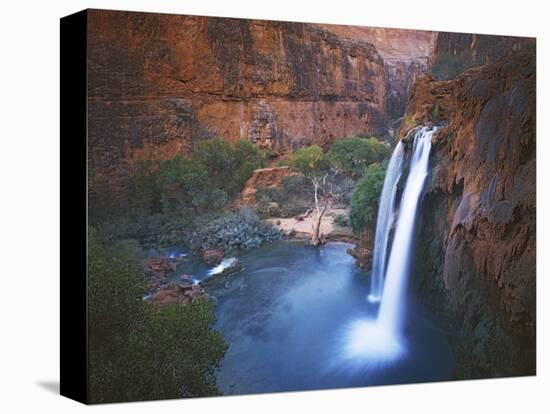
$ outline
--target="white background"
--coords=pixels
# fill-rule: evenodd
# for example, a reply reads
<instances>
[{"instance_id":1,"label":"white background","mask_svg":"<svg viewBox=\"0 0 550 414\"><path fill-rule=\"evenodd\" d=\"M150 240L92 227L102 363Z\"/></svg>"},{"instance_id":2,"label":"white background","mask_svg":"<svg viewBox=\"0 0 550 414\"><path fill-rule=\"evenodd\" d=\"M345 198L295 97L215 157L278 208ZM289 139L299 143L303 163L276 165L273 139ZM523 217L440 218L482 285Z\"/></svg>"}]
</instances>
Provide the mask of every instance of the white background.
<instances>
[{"instance_id":1,"label":"white background","mask_svg":"<svg viewBox=\"0 0 550 414\"><path fill-rule=\"evenodd\" d=\"M548 191L543 190L543 179L548 184L548 136L543 137L543 128L547 125L548 75L548 12L544 7L545 1L474 1L458 0L444 1L384 0L355 2L348 0L320 1L276 0L272 1L202 0L91 1L67 0L53 2L4 0L0 16L0 244L0 411L6 413L43 411L61 413L89 410L104 413L116 409L120 412L254 412L385 413L397 411L432 413L494 412L499 413L550 412L550 394L548 343L549 282L545 280L548 269L548 220L544 208L548 208ZM134 10L378 26L532 36L538 37L538 309L538 376L533 378L472 381L423 385L381 387L332 391L110 405L88 408L55 394L59 378L59 58L59 17L87 7Z\"/></svg>"}]
</instances>

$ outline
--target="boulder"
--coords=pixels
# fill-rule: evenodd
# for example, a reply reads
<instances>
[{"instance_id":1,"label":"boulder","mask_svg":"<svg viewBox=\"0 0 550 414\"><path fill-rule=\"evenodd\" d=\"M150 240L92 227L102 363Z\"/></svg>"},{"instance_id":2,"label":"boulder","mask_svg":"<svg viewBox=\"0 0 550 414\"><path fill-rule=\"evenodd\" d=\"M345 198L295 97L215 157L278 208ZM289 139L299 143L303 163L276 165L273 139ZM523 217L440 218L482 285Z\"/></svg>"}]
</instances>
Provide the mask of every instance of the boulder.
<instances>
[{"instance_id":1,"label":"boulder","mask_svg":"<svg viewBox=\"0 0 550 414\"><path fill-rule=\"evenodd\" d=\"M156 258L152 258L146 259L144 265L144 269L145 273L151 276L158 278L164 278L167 274L176 270L176 264L167 257L158 257Z\"/></svg>"},{"instance_id":2,"label":"boulder","mask_svg":"<svg viewBox=\"0 0 550 414\"><path fill-rule=\"evenodd\" d=\"M151 295L149 300L155 305L163 306L175 303L183 304L183 305L191 303L192 300L206 295L202 288L198 285L179 284L177 285L170 282L162 287L161 289Z\"/></svg>"},{"instance_id":3,"label":"boulder","mask_svg":"<svg viewBox=\"0 0 550 414\"><path fill-rule=\"evenodd\" d=\"M162 289L152 294L150 299L153 304L162 306L174 303L178 300L179 294L177 285L170 283L165 285Z\"/></svg>"},{"instance_id":4,"label":"boulder","mask_svg":"<svg viewBox=\"0 0 550 414\"><path fill-rule=\"evenodd\" d=\"M212 265L218 265L222 260L224 256L224 252L223 249L208 249L204 251L203 250L202 257L203 261L207 264Z\"/></svg>"},{"instance_id":5,"label":"boulder","mask_svg":"<svg viewBox=\"0 0 550 414\"><path fill-rule=\"evenodd\" d=\"M371 250L363 247L356 246L356 247L352 249L348 249L346 252L356 259L356 265L363 269L371 269L372 265L372 260L373 256Z\"/></svg>"}]
</instances>

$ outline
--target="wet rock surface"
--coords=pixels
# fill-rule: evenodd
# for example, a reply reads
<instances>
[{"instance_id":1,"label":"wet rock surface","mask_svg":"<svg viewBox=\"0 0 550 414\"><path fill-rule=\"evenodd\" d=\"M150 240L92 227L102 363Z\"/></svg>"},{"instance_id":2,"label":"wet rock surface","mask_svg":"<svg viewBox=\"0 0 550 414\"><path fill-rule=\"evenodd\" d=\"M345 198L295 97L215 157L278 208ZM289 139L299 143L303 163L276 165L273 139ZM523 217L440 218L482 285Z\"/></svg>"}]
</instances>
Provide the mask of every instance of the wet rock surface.
<instances>
[{"instance_id":1,"label":"wet rock surface","mask_svg":"<svg viewBox=\"0 0 550 414\"><path fill-rule=\"evenodd\" d=\"M353 247L355 248L347 249L346 252L356 259L356 265L362 269L370 270L372 267L373 254L372 251L366 248L358 246Z\"/></svg>"},{"instance_id":2,"label":"wet rock surface","mask_svg":"<svg viewBox=\"0 0 550 414\"><path fill-rule=\"evenodd\" d=\"M434 136L431 160L431 172L420 218L415 282L433 306L453 316L457 332L456 345L459 361L455 375L459 378L529 375L535 374L536 220L535 54L533 41L491 64L469 70L452 80L442 81L426 78L417 82L407 110L420 122L429 119L435 105L439 106L445 126Z\"/></svg>"},{"instance_id":3,"label":"wet rock surface","mask_svg":"<svg viewBox=\"0 0 550 414\"><path fill-rule=\"evenodd\" d=\"M184 305L191 303L192 301L205 295L204 289L196 284L188 285L190 284L177 284L170 282L161 287L153 293L151 294L150 299L151 303L158 306L164 306L176 303Z\"/></svg>"}]
</instances>

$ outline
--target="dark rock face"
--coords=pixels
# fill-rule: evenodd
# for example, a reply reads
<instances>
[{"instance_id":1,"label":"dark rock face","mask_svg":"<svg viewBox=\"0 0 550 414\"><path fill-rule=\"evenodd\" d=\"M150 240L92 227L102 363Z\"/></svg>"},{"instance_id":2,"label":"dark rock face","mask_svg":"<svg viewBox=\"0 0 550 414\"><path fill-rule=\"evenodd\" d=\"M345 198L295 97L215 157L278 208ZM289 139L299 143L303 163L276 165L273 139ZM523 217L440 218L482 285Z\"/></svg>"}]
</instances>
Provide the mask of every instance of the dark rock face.
<instances>
[{"instance_id":1,"label":"dark rock face","mask_svg":"<svg viewBox=\"0 0 550 414\"><path fill-rule=\"evenodd\" d=\"M88 15L89 137L91 175L104 177L114 186L123 187L128 172L132 170L137 159L162 159L189 153L195 141L215 136L232 141L244 138L278 153L312 143L324 145L334 139L354 135L368 135L383 132L386 124L385 101L385 74L383 61L373 45L367 42L347 39L316 26L307 24L129 12L91 10Z\"/></svg>"},{"instance_id":2,"label":"dark rock face","mask_svg":"<svg viewBox=\"0 0 550 414\"><path fill-rule=\"evenodd\" d=\"M536 282L536 146L535 109L536 77L534 40L525 40L522 47L491 64L468 70L453 80L441 81L425 78L419 81L409 102L408 111L419 122L430 117L430 112L437 101L447 123L434 137L431 162L431 173L426 196L423 202L419 225L415 282L435 308L453 316L457 322L458 368L455 376L462 378L526 375L535 374L536 327L535 296Z\"/></svg>"},{"instance_id":3,"label":"dark rock face","mask_svg":"<svg viewBox=\"0 0 550 414\"><path fill-rule=\"evenodd\" d=\"M519 37L477 34L438 32L436 35L433 49L429 61L429 66L440 79L448 79L453 77L467 68L485 65L491 63L508 54L512 51L520 49L528 39Z\"/></svg>"},{"instance_id":4,"label":"dark rock face","mask_svg":"<svg viewBox=\"0 0 550 414\"><path fill-rule=\"evenodd\" d=\"M405 114L408 97L415 82L418 77L425 74L428 70L427 57L410 60L392 60L386 61L386 80L387 84L386 88L388 92L387 99L387 113L390 120L397 120Z\"/></svg>"}]
</instances>

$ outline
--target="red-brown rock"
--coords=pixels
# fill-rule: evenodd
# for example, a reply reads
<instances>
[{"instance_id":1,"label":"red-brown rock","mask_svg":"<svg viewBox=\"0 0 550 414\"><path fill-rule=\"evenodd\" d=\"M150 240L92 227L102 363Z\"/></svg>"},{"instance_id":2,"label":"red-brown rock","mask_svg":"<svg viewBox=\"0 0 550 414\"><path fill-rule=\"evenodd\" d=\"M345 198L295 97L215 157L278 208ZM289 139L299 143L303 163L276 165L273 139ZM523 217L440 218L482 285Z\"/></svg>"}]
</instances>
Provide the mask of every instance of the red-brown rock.
<instances>
[{"instance_id":1,"label":"red-brown rock","mask_svg":"<svg viewBox=\"0 0 550 414\"><path fill-rule=\"evenodd\" d=\"M102 178L117 188L124 187L126 178L138 159L166 159L178 154L188 155L195 141L215 136L234 142L242 137L276 153L282 153L306 144L317 143L323 145L335 139L353 135L369 135L383 132L386 124L386 97L385 70L382 58L372 44L360 39L349 39L314 25L297 23L98 10L89 10L88 15L88 73L90 166L98 179ZM95 180L91 181L90 188L93 201Z\"/></svg>"},{"instance_id":2,"label":"red-brown rock","mask_svg":"<svg viewBox=\"0 0 550 414\"><path fill-rule=\"evenodd\" d=\"M272 188L281 186L285 177L293 174L288 166L284 166L282 167L278 167L266 168L254 170L252 176L246 183L236 203L240 205L253 205L257 201L255 196L258 188L262 187L267 188Z\"/></svg>"},{"instance_id":3,"label":"red-brown rock","mask_svg":"<svg viewBox=\"0 0 550 414\"><path fill-rule=\"evenodd\" d=\"M419 222L416 282L424 293L430 297L433 305L446 314L453 313L460 322L458 345L458 377L464 378L534 374L535 370L536 205L535 62L534 40L492 64L471 69L451 80L441 81L425 78L416 83L407 111L420 121L428 119L433 106L438 103L447 125L434 135L431 159L432 164L431 175Z\"/></svg>"},{"instance_id":4,"label":"red-brown rock","mask_svg":"<svg viewBox=\"0 0 550 414\"><path fill-rule=\"evenodd\" d=\"M224 256L224 252L223 249L209 249L204 251L203 250L202 257L203 261L207 264L212 265L217 265L222 261Z\"/></svg>"},{"instance_id":5,"label":"red-brown rock","mask_svg":"<svg viewBox=\"0 0 550 414\"><path fill-rule=\"evenodd\" d=\"M176 264L166 257L159 257L157 258L150 258L145 261L144 266L144 271L148 274L153 276L157 278L164 278L167 274L176 270Z\"/></svg>"}]
</instances>

